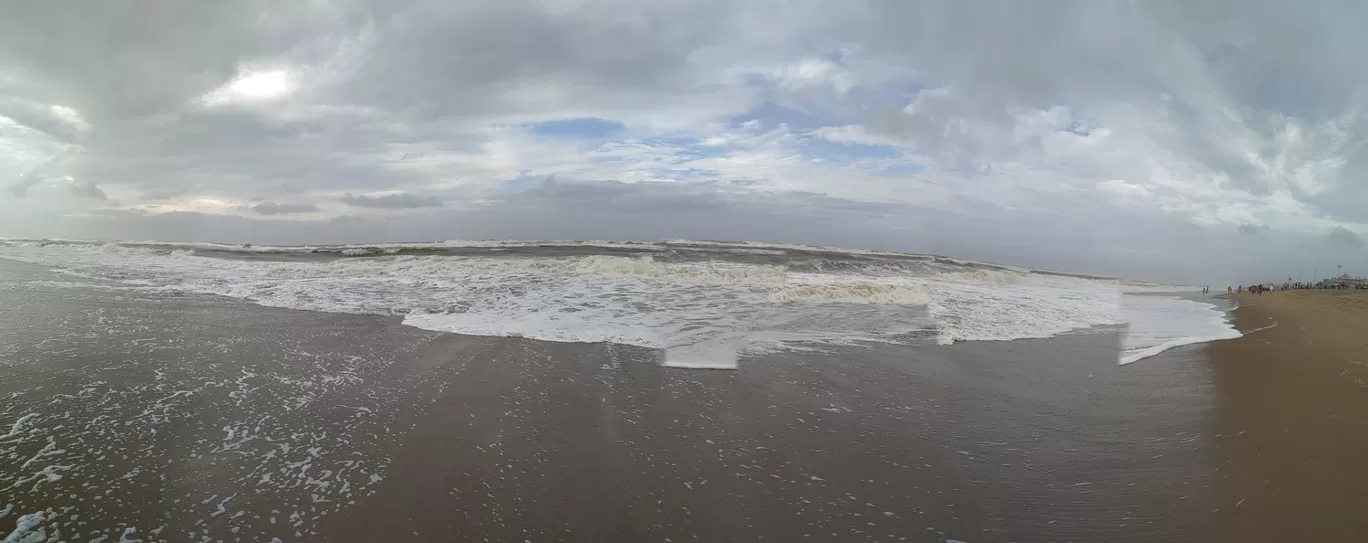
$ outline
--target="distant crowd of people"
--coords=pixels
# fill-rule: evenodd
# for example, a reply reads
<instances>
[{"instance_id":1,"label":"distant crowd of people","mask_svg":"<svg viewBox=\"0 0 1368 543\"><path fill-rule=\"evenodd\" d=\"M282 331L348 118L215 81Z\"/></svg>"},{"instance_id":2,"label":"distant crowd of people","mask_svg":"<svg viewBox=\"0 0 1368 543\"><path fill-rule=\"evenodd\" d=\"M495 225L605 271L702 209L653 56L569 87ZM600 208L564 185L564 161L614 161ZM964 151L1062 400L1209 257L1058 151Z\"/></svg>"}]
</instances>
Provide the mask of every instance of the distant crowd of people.
<instances>
[{"instance_id":1,"label":"distant crowd of people","mask_svg":"<svg viewBox=\"0 0 1368 543\"><path fill-rule=\"evenodd\" d=\"M1227 293L1244 293L1246 290L1257 295L1261 295L1265 292L1311 289L1323 289L1346 290L1356 288L1362 289L1367 287L1360 285L1356 287L1352 285L1344 283L1335 283L1331 284L1321 283L1285 282L1280 285L1271 284L1265 285L1260 284L1247 287L1242 285L1234 287L1227 286ZM1209 287L1203 287L1203 293L1209 292Z\"/></svg>"},{"instance_id":2,"label":"distant crowd of people","mask_svg":"<svg viewBox=\"0 0 1368 543\"><path fill-rule=\"evenodd\" d=\"M1243 293L1247 290L1252 293L1260 295L1264 292L1273 290L1274 287L1262 285L1254 285L1247 287L1241 285L1236 287L1227 286L1227 293ZM1281 290L1287 290L1286 286Z\"/></svg>"},{"instance_id":3,"label":"distant crowd of people","mask_svg":"<svg viewBox=\"0 0 1368 543\"><path fill-rule=\"evenodd\" d=\"M1254 285L1247 287L1242 285L1233 287L1227 286L1227 294L1236 293L1244 293L1247 289L1248 292L1260 295L1264 292L1275 290L1273 286L1258 285ZM1211 287L1203 287L1203 293L1208 293L1210 288ZM1280 290L1288 290L1288 285L1284 284Z\"/></svg>"}]
</instances>

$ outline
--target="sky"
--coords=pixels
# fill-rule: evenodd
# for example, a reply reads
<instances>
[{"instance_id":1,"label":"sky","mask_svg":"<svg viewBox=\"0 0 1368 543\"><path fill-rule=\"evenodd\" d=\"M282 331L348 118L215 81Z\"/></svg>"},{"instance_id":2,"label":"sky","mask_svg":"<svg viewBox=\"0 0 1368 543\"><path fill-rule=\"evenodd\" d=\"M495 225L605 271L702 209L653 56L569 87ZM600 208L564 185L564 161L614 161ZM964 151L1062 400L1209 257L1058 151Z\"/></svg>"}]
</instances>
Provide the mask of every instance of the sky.
<instances>
[{"instance_id":1,"label":"sky","mask_svg":"<svg viewBox=\"0 0 1368 543\"><path fill-rule=\"evenodd\" d=\"M1348 2L923 2L899 0L471 0L341 0L205 2L6 2L0 37L0 237L134 239L290 244L477 239L718 239L823 244L932 253L1021 265L1191 284L1306 279L1342 264L1346 272L1368 275L1368 125L1367 4Z\"/></svg>"}]
</instances>

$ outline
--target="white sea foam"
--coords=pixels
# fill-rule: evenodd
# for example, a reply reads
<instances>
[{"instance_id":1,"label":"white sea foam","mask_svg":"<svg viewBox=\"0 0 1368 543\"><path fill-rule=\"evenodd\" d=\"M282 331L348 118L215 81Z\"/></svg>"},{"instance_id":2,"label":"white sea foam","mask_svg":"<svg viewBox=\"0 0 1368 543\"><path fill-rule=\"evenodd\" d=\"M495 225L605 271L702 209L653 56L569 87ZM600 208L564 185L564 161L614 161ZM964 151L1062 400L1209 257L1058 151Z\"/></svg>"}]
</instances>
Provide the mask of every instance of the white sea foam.
<instances>
[{"instance_id":1,"label":"white sea foam","mask_svg":"<svg viewBox=\"0 0 1368 543\"><path fill-rule=\"evenodd\" d=\"M1205 342L1240 337L1241 333L1232 326L1225 313L1212 304L1173 296L1125 296L1123 306L1128 326L1119 359L1120 364L1125 365L1176 347Z\"/></svg>"},{"instance_id":2,"label":"white sea foam","mask_svg":"<svg viewBox=\"0 0 1368 543\"><path fill-rule=\"evenodd\" d=\"M939 279L950 281L986 283L1001 285L1030 284L1050 284L1050 276L1034 274L1029 272L1019 272L1002 269L974 269L965 271L946 272L939 275Z\"/></svg>"},{"instance_id":3,"label":"white sea foam","mask_svg":"<svg viewBox=\"0 0 1368 543\"><path fill-rule=\"evenodd\" d=\"M930 256L907 253L866 249L843 248L831 246L777 243L749 241L732 242L679 239L672 239L661 243L669 245L680 245L706 247L710 246L729 249L736 248L746 248L759 250L823 252L853 255L886 256Z\"/></svg>"},{"instance_id":4,"label":"white sea foam","mask_svg":"<svg viewBox=\"0 0 1368 543\"><path fill-rule=\"evenodd\" d=\"M890 284L867 282L844 282L838 283L825 282L821 283L797 284L788 285L772 290L768 296L768 301L776 303L820 303L881 304L927 305L929 301L925 287L920 285L904 286Z\"/></svg>"},{"instance_id":5,"label":"white sea foam","mask_svg":"<svg viewBox=\"0 0 1368 543\"><path fill-rule=\"evenodd\" d=\"M331 247L334 252L364 254L367 258L288 258L280 260L210 258L178 245L48 244L0 244L0 256L53 267L82 276L118 280L127 289L196 292L246 299L262 305L320 311L404 316L405 324L438 331L571 342L609 342L663 349L665 364L684 367L735 367L738 354L814 342L841 344L897 340L912 332L929 331L942 343L1048 337L1090 327L1134 322L1126 361L1173 345L1229 335L1233 331L1195 310L1183 313L1153 302L1132 303L1117 281L1057 275L999 266L960 266L940 261L921 269L868 260L841 261L812 272L791 271L781 266L717 260L666 262L647 256L398 256L391 253L424 244ZM468 246L537 246L542 242L473 242ZM631 243L576 242L589 247L644 247ZM780 250L790 246L747 244L742 249ZM1172 329L1145 332L1161 321ZM446 242L430 246L458 246L461 242ZM265 247L233 249L275 251Z\"/></svg>"},{"instance_id":6,"label":"white sea foam","mask_svg":"<svg viewBox=\"0 0 1368 543\"><path fill-rule=\"evenodd\" d=\"M939 340L943 345L959 341L1001 341L1026 338L1043 338L1095 326L1120 324L1124 321L1119 308L1121 294L1112 281L1033 273L975 269L966 271L942 273L927 287L932 301L930 308L940 331Z\"/></svg>"},{"instance_id":7,"label":"white sea foam","mask_svg":"<svg viewBox=\"0 0 1368 543\"><path fill-rule=\"evenodd\" d=\"M15 529L6 537L0 543L39 543L47 540L47 533L41 528L35 529L45 522L46 517L43 511L33 513L24 515L17 519Z\"/></svg>"}]
</instances>

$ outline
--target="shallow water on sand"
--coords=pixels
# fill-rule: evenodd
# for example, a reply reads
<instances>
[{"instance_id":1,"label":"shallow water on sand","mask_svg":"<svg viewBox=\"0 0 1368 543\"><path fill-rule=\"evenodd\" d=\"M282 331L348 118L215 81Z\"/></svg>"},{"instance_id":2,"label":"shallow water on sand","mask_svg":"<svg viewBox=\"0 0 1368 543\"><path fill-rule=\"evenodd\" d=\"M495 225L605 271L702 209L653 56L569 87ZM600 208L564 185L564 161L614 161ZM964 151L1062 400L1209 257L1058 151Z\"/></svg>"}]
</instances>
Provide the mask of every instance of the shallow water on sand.
<instances>
[{"instance_id":1,"label":"shallow water on sand","mask_svg":"<svg viewBox=\"0 0 1368 543\"><path fill-rule=\"evenodd\" d=\"M38 267L0 262L6 282L0 299L0 445L0 534L9 534L20 521L68 540L116 539L239 541L625 540L1128 541L1201 540L1210 535L1220 463L1211 459L1213 405L1209 371L1198 348L1181 348L1124 368L1115 364L1121 334L1115 330L1012 342L834 347L750 357L741 372L697 372L660 367L660 352L645 348L441 334L400 325L398 318L327 314L268 308L216 297L71 288Z\"/></svg>"}]
</instances>

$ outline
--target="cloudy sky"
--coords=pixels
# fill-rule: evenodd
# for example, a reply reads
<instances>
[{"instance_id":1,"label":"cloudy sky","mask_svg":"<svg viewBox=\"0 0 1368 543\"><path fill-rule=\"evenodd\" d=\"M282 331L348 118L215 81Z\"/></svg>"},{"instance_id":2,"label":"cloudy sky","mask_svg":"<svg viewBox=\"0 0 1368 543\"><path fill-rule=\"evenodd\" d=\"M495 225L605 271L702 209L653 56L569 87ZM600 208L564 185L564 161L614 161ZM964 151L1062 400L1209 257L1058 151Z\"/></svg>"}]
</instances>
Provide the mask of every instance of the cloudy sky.
<instances>
[{"instance_id":1,"label":"cloudy sky","mask_svg":"<svg viewBox=\"0 0 1368 543\"><path fill-rule=\"evenodd\" d=\"M1161 280L1250 282L1332 269L1336 263L1368 275L1363 237L1368 235L1368 85L1368 8L1350 2L916 2L900 0L665 0L184 2L58 2L9 3L0 30L0 236L317 243L500 238L746 239L898 249Z\"/></svg>"}]
</instances>

